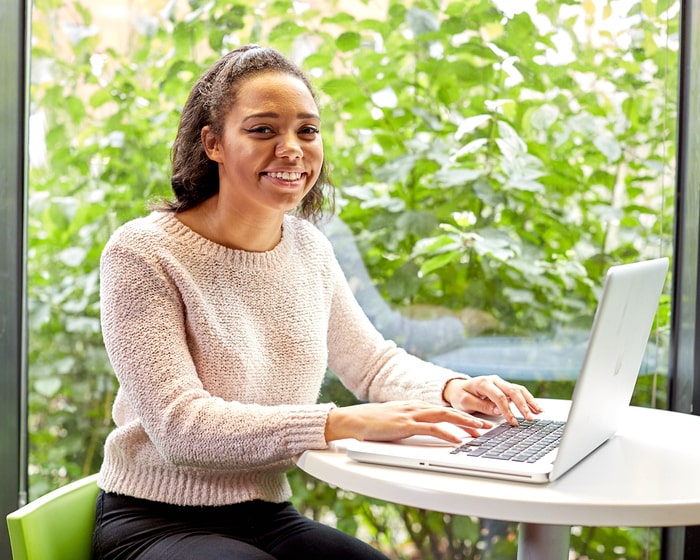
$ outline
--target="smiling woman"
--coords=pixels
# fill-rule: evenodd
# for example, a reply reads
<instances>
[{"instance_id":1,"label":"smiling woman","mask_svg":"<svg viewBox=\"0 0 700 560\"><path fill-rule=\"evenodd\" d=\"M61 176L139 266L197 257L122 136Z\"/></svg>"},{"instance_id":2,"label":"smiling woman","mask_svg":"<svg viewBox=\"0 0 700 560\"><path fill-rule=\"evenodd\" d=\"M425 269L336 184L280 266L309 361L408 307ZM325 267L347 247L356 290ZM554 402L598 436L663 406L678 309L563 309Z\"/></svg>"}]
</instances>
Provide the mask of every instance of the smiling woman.
<instances>
[{"instance_id":1,"label":"smiling woman","mask_svg":"<svg viewBox=\"0 0 700 560\"><path fill-rule=\"evenodd\" d=\"M235 50L223 57L200 78L193 88L182 112L179 129L173 148L173 167L172 184L176 199L168 204L167 209L181 211L191 209L219 192L222 144L247 135L249 140L279 144L281 138L279 128L283 124L293 128L284 132L297 135L300 143L316 146L321 161L316 162L315 180L301 202L299 212L303 218L319 215L326 200L324 190L329 186L323 162L323 151L319 133L320 119L315 93L306 75L293 63L270 49L263 49L254 45L248 45ZM280 150L287 156L289 147L283 145Z\"/></svg>"},{"instance_id":2,"label":"smiling woman","mask_svg":"<svg viewBox=\"0 0 700 560\"><path fill-rule=\"evenodd\" d=\"M323 147L320 135L320 119L315 101L307 85L297 77L275 71L269 71L247 79L237 92L237 100L225 118L223 126L208 124L201 129L202 144L208 158L217 164L219 188L217 193L199 205L179 214L180 220L195 231L224 246L252 251L264 251L272 249L279 241L279 233L284 214L296 208L315 185L321 173L323 161Z\"/></svg>"},{"instance_id":3,"label":"smiling woman","mask_svg":"<svg viewBox=\"0 0 700 560\"><path fill-rule=\"evenodd\" d=\"M174 148L172 185L176 201L119 227L101 254L101 323L105 346L120 386L112 409L116 427L107 438L99 480L93 557L103 560L122 558L309 559L380 559L386 556L360 540L302 515L288 501L292 492L286 476L294 457L309 449L326 449L332 441L351 437L383 441L425 434L456 443L460 440L446 425L457 425L472 435L491 424L470 413L501 414L514 423L511 405L527 418L541 411L530 392L496 376L472 378L418 359L380 335L356 301L328 240L309 220L323 208L325 180L319 111L311 86L299 69L274 49L250 45L232 51L211 67L195 85L184 108ZM328 368L365 404L343 407L317 399Z\"/></svg>"}]
</instances>

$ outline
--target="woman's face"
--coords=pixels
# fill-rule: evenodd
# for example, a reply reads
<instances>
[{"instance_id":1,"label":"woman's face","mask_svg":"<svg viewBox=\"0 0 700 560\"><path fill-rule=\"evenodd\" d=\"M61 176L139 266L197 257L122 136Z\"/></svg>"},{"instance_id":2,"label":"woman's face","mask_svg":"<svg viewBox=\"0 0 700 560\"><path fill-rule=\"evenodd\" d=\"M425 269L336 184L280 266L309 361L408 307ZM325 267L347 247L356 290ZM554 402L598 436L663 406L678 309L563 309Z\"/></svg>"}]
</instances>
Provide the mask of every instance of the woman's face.
<instances>
[{"instance_id":1,"label":"woman's face","mask_svg":"<svg viewBox=\"0 0 700 560\"><path fill-rule=\"evenodd\" d=\"M285 73L270 72L248 78L240 88L236 102L225 118L222 135L216 135L206 126L202 132L202 139L209 158L218 163L220 184L218 200L241 212L275 211L283 213L295 208L314 185L320 174L323 158L319 111L309 90L300 79Z\"/></svg>"}]
</instances>

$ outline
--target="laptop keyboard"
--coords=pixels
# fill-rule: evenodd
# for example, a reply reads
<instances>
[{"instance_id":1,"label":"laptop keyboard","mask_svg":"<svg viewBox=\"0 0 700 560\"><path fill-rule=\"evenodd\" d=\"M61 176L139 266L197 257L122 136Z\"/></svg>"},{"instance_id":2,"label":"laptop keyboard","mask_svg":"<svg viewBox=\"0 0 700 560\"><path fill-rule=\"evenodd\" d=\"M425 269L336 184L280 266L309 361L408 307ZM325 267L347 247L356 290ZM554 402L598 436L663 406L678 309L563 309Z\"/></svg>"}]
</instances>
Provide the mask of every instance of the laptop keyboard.
<instances>
[{"instance_id":1,"label":"laptop keyboard","mask_svg":"<svg viewBox=\"0 0 700 560\"><path fill-rule=\"evenodd\" d=\"M504 423L483 434L479 437L468 441L455 449L450 453L455 454L465 453L470 456L479 456L494 459L533 463L554 449L558 447L565 422L539 419L529 421L519 418L517 427Z\"/></svg>"}]
</instances>

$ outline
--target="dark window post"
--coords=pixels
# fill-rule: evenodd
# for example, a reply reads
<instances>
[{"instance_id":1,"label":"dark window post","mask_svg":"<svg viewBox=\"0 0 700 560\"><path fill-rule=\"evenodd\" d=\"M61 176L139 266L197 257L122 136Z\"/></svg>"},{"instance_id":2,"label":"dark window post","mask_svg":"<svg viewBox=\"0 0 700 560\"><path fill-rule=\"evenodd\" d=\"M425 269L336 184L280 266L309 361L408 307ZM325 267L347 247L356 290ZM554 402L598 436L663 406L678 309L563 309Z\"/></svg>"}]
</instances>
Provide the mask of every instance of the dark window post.
<instances>
[{"instance_id":1,"label":"dark window post","mask_svg":"<svg viewBox=\"0 0 700 560\"><path fill-rule=\"evenodd\" d=\"M25 240L27 145L27 88L29 14L25 0L0 0L0 110L0 218L0 442L0 481L0 503L4 517L26 499L26 358L25 313ZM0 530L0 557L10 558L9 536L6 530Z\"/></svg>"},{"instance_id":2,"label":"dark window post","mask_svg":"<svg viewBox=\"0 0 700 560\"><path fill-rule=\"evenodd\" d=\"M670 408L680 412L700 414L700 337L697 329L700 316L699 250L700 224L700 160L697 156L700 151L700 54L700 0L681 0L681 33L678 123L678 144L672 307L672 334L670 360L669 397ZM681 528L671 528L663 530L662 557L666 560L692 559L700 558L700 526ZM698 481L687 481L692 485Z\"/></svg>"}]
</instances>

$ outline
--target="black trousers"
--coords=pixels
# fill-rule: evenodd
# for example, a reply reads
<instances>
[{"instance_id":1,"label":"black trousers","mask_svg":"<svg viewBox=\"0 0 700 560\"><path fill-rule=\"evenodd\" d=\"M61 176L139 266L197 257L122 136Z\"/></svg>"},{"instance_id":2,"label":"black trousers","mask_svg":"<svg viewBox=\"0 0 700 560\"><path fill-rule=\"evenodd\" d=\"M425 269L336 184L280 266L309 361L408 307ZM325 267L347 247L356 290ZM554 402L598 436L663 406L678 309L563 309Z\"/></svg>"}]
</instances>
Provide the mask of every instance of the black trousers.
<instances>
[{"instance_id":1,"label":"black trousers","mask_svg":"<svg viewBox=\"0 0 700 560\"><path fill-rule=\"evenodd\" d=\"M273 503L256 500L228 506L205 507L191 506L177 506L108 493L100 491L96 503L96 526L93 538L93 560L137 559L142 560L229 560L316 560L386 560L385 556L367 544L341 531L304 517L289 502Z\"/></svg>"}]
</instances>

